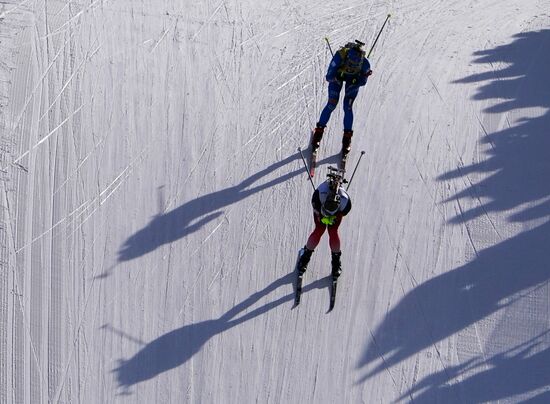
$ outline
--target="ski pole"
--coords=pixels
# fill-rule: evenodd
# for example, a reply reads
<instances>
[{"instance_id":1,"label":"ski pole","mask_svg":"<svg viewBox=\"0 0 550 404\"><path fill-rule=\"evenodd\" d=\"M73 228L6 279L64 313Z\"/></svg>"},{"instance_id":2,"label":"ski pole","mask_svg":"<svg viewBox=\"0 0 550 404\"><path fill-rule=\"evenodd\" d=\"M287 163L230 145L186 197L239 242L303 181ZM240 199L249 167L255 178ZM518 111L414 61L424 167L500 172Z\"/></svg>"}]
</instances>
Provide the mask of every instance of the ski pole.
<instances>
[{"instance_id":1,"label":"ski pole","mask_svg":"<svg viewBox=\"0 0 550 404\"><path fill-rule=\"evenodd\" d=\"M358 167L361 160L361 159L365 153L365 151L361 151L360 157L359 158L356 164L351 177L346 188L346 191L349 190L350 186L356 171Z\"/></svg>"},{"instance_id":2,"label":"ski pole","mask_svg":"<svg viewBox=\"0 0 550 404\"><path fill-rule=\"evenodd\" d=\"M378 33L374 42L367 56L367 58L369 58L380 36L385 26L391 15L392 14L388 14L385 21L384 22Z\"/></svg>"},{"instance_id":3,"label":"ski pole","mask_svg":"<svg viewBox=\"0 0 550 404\"><path fill-rule=\"evenodd\" d=\"M334 57L334 53L333 52L329 41L327 37L324 38L327 44L332 57Z\"/></svg>"},{"instance_id":4,"label":"ski pole","mask_svg":"<svg viewBox=\"0 0 550 404\"><path fill-rule=\"evenodd\" d=\"M301 147L298 147L298 150L301 156L306 172L307 175L314 190L316 189L309 172L305 158L302 151Z\"/></svg>"}]
</instances>

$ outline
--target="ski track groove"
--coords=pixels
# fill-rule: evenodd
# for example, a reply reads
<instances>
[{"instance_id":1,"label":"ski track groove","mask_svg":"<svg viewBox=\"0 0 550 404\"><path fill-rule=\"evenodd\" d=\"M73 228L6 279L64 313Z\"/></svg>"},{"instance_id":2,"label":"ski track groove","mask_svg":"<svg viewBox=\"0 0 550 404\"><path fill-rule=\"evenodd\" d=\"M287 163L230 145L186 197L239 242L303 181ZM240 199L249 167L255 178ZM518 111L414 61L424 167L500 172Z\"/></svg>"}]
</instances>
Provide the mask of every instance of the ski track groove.
<instances>
[{"instance_id":1,"label":"ski track groove","mask_svg":"<svg viewBox=\"0 0 550 404\"><path fill-rule=\"evenodd\" d=\"M23 324L29 344L32 358L42 380L44 381L42 374L41 375L37 351L34 342L31 336L31 326L25 305L22 299L24 291L21 288L19 280L19 275L15 264L12 268L12 274L14 285L13 290L13 294L16 298L21 315ZM8 215L8 224L5 226L9 233L9 237L13 242L9 245L15 258L17 256L16 249L16 241L14 233L12 231L11 223L13 223L11 212L9 206L9 200L6 191L4 182L2 182L4 201L3 206L7 207L6 211ZM16 373L13 369L14 362L12 362L12 375ZM16 393L12 392L12 396Z\"/></svg>"},{"instance_id":2,"label":"ski track groove","mask_svg":"<svg viewBox=\"0 0 550 404\"><path fill-rule=\"evenodd\" d=\"M70 181L79 174L80 169L81 169L84 164L92 154L96 151L98 147L104 143L105 139L105 137L98 142L98 143L93 146L91 151L81 160L73 172L68 176L67 177L63 183L61 184L54 190L53 195L55 195ZM84 186L84 184L80 185Z\"/></svg>"},{"instance_id":3,"label":"ski track groove","mask_svg":"<svg viewBox=\"0 0 550 404\"><path fill-rule=\"evenodd\" d=\"M88 51L85 57L71 75L58 94L51 103L47 110L43 114L39 119L39 122L43 120L43 119L51 110L55 105L66 89L71 83L74 78L86 65L97 52L101 49L102 45L98 45L95 50L90 53Z\"/></svg>"},{"instance_id":4,"label":"ski track groove","mask_svg":"<svg viewBox=\"0 0 550 404\"><path fill-rule=\"evenodd\" d=\"M41 144L43 143L52 135L59 129L75 115L80 112L80 111L84 105L82 105L70 115L66 117L64 121L63 121L46 135L42 138L33 146L14 161L13 160L12 164L18 164L20 160L24 158L28 155Z\"/></svg>"},{"instance_id":5,"label":"ski track groove","mask_svg":"<svg viewBox=\"0 0 550 404\"><path fill-rule=\"evenodd\" d=\"M95 283L97 279L96 275L96 268L94 265L91 274L91 283L87 290L83 308L79 316L79 320L76 328L73 333L74 337L68 355L66 365L63 367L64 371L54 397L54 402L58 403L60 399L63 387L65 383L73 357L77 343L80 338L80 334L85 318L90 298L92 294ZM81 265L80 272L83 273L84 267L87 261L85 256ZM97 239L94 236L89 250L93 250L93 247ZM101 269L103 269L104 260L103 259Z\"/></svg>"},{"instance_id":6,"label":"ski track groove","mask_svg":"<svg viewBox=\"0 0 550 404\"><path fill-rule=\"evenodd\" d=\"M31 0L23 0L22 2L18 3L14 6L0 14L0 20L5 18L7 15L16 11L28 2ZM5 3L1 2L3 3L1 4L7 4Z\"/></svg>"},{"instance_id":7,"label":"ski track groove","mask_svg":"<svg viewBox=\"0 0 550 404\"><path fill-rule=\"evenodd\" d=\"M205 27L205 26L209 25L213 17L214 17L224 4L224 0L222 0L215 10L214 11L210 16L206 22L202 24L198 31L192 36L191 40L194 41L197 37L202 31Z\"/></svg>"},{"instance_id":8,"label":"ski track groove","mask_svg":"<svg viewBox=\"0 0 550 404\"><path fill-rule=\"evenodd\" d=\"M466 218L462 207L459 198L455 198L456 204L458 208L460 215L462 219L463 226L466 231L467 236L470 244L475 254L477 260L478 257L479 259L479 253L476 247L471 234L467 219Z\"/></svg>"},{"instance_id":9,"label":"ski track groove","mask_svg":"<svg viewBox=\"0 0 550 404\"><path fill-rule=\"evenodd\" d=\"M296 112L292 111L290 112L282 112L278 114L270 120L268 124L258 130L257 133L247 140L242 146L243 147L247 146L254 141L259 137L262 139L255 145L258 146L262 144L266 137L270 136L275 132L282 126L287 123L289 119L293 117ZM276 120L280 122L268 133L264 136L261 135L267 130ZM280 119L281 117L286 114L286 116L282 122ZM293 105L297 105L302 100L300 100ZM308 111L304 111L305 114Z\"/></svg>"},{"instance_id":10,"label":"ski track groove","mask_svg":"<svg viewBox=\"0 0 550 404\"><path fill-rule=\"evenodd\" d=\"M162 34L160 38L156 43L152 49L151 49L149 53L152 54L154 51L156 49L166 36L167 34L170 30L171 29L167 28L165 29L164 29Z\"/></svg>"},{"instance_id":11,"label":"ski track groove","mask_svg":"<svg viewBox=\"0 0 550 404\"><path fill-rule=\"evenodd\" d=\"M391 379L396 391L400 391L399 387L392 373L391 372L390 367L387 363L384 356L381 352L381 350L377 341L370 328L369 327L369 332L371 339L376 347L378 352L377 352L382 361L383 362L385 371L389 374L390 378ZM412 396L409 394L410 399L411 397L411 402L415 402L412 400Z\"/></svg>"},{"instance_id":12,"label":"ski track groove","mask_svg":"<svg viewBox=\"0 0 550 404\"><path fill-rule=\"evenodd\" d=\"M441 355L439 348L437 346L437 341L432 332L431 322L428 319L420 302L416 301L416 304L421 315L427 327L426 327L430 334L430 340L430 344L436 352L439 362L449 381L452 380L452 376L450 375ZM386 233L391 244L403 263L407 273L412 282L412 285L415 290L419 286L418 282L412 273L406 259L400 252L400 241L398 245L392 237L386 224L385 227ZM401 277L398 276L399 282L404 296L408 293L404 286ZM410 391L412 387L408 386L408 390ZM401 236L399 240L404 239ZM403 381L407 384L406 380ZM402 230L404 231L404 225Z\"/></svg>"},{"instance_id":13,"label":"ski track groove","mask_svg":"<svg viewBox=\"0 0 550 404\"><path fill-rule=\"evenodd\" d=\"M262 137L261 140L256 143L255 148L251 154L249 160L249 164L251 164L264 142L274 134L284 125L290 121L293 118L297 111L296 109L290 111L284 119L273 129L265 136ZM300 117L307 113L307 110L304 110L300 116ZM247 145L251 142L249 141L245 144Z\"/></svg>"},{"instance_id":14,"label":"ski track groove","mask_svg":"<svg viewBox=\"0 0 550 404\"><path fill-rule=\"evenodd\" d=\"M91 201L89 203L85 202L84 204L91 205L98 201L97 206L78 224L77 228L72 231L66 238L66 240L73 236L76 232L80 230L85 223L89 220L114 193L130 176L133 172L136 167L134 167L134 164L139 161L139 163L144 160L143 155L150 145L146 145L142 151L122 172L118 177L113 180L109 186L108 186L102 191ZM86 207L74 220L78 219L86 213L87 209ZM114 185L115 185L108 195L102 199L103 194L107 192ZM126 172L128 171L126 175L122 177ZM120 180L117 184L116 182L120 179Z\"/></svg>"},{"instance_id":15,"label":"ski track groove","mask_svg":"<svg viewBox=\"0 0 550 404\"><path fill-rule=\"evenodd\" d=\"M21 121L26 114L28 106L35 96L39 88L42 88L43 82L50 70L53 66L64 49L64 48L71 39L72 38L68 38L64 45L60 49L46 69L29 95L26 99L24 103L23 107L18 117L15 121L14 128L11 133L9 133L7 137L11 137L15 135L15 132L21 122ZM8 167L6 166L1 168L4 170ZM13 164L16 164L17 159L16 159Z\"/></svg>"},{"instance_id":16,"label":"ski track groove","mask_svg":"<svg viewBox=\"0 0 550 404\"><path fill-rule=\"evenodd\" d=\"M99 3L103 4L106 1L110 1L108 0L94 0L85 8L84 8L76 14L70 18L63 24L54 31L47 35L45 36L48 37L64 31L65 27L70 25L74 22L72 21L79 19L80 16L94 9L96 4Z\"/></svg>"},{"instance_id":17,"label":"ski track groove","mask_svg":"<svg viewBox=\"0 0 550 404\"><path fill-rule=\"evenodd\" d=\"M223 215L216 227L211 231L209 235L204 238L200 243L200 245L188 256L191 258L202 249L205 244L224 223L225 222L229 223L228 215L231 213L232 209L230 209L227 213ZM188 290L190 290L186 294L180 310L177 316L181 316L184 310L186 305L189 298L192 294L195 289L197 284L201 278L204 271L204 266L201 265L200 269L199 269L191 286Z\"/></svg>"},{"instance_id":18,"label":"ski track groove","mask_svg":"<svg viewBox=\"0 0 550 404\"><path fill-rule=\"evenodd\" d=\"M502 237L496 228L486 209L479 196L475 191L475 187L472 181L467 173L463 173L462 169L465 165L463 160L455 146L450 143L446 133L444 137L446 142L447 147L454 152L457 162L455 167L459 171L463 183L473 199L477 201L484 214L487 218L498 237L502 240ZM467 222L462 208L459 203L460 214L463 219L463 225L466 227ZM454 185L455 191L455 195L458 194L458 190L456 189L456 185ZM467 229L468 234L470 235L469 229ZM470 185L468 188L468 183ZM457 200L458 203L458 197Z\"/></svg>"}]
</instances>

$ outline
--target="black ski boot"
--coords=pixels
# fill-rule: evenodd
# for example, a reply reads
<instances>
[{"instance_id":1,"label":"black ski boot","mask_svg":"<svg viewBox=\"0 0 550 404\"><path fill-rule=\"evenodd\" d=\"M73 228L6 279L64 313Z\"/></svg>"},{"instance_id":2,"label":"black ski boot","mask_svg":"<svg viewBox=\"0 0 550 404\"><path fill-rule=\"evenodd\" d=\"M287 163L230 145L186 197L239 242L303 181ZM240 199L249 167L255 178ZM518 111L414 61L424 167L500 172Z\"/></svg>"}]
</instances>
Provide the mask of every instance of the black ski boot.
<instances>
[{"instance_id":1,"label":"black ski boot","mask_svg":"<svg viewBox=\"0 0 550 404\"><path fill-rule=\"evenodd\" d=\"M341 269L341 263L340 259L341 255L341 252L332 252L332 276L337 279L340 275L342 270Z\"/></svg>"},{"instance_id":2,"label":"black ski boot","mask_svg":"<svg viewBox=\"0 0 550 404\"><path fill-rule=\"evenodd\" d=\"M344 130L342 142L342 153L343 155L347 155L351 150L351 139L353 135L353 131L351 130Z\"/></svg>"},{"instance_id":3,"label":"black ski boot","mask_svg":"<svg viewBox=\"0 0 550 404\"><path fill-rule=\"evenodd\" d=\"M311 258L312 254L314 250L310 250L306 247L304 246L303 250L302 248L302 253L299 260L298 265L298 270L300 274L302 274L306 271L307 267L308 264Z\"/></svg>"},{"instance_id":4,"label":"black ski boot","mask_svg":"<svg viewBox=\"0 0 550 404\"><path fill-rule=\"evenodd\" d=\"M318 123L316 127L314 130L312 140L312 146L313 150L315 150L319 148L320 144L324 131L325 127L321 126Z\"/></svg>"}]
</instances>

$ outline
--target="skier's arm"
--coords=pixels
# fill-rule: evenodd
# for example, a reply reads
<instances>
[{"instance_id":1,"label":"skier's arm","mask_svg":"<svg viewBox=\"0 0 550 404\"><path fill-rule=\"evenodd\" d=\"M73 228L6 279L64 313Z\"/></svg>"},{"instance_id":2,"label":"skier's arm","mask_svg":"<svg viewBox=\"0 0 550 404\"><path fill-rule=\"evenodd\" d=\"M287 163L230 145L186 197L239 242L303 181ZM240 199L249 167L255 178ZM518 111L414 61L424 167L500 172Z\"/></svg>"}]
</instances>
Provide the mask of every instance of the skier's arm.
<instances>
[{"instance_id":1,"label":"skier's arm","mask_svg":"<svg viewBox=\"0 0 550 404\"><path fill-rule=\"evenodd\" d=\"M360 74L359 84L360 86L364 86L367 82L368 78L372 73L371 67L369 62L368 59L364 58L362 68L362 70Z\"/></svg>"},{"instance_id":2,"label":"skier's arm","mask_svg":"<svg viewBox=\"0 0 550 404\"><path fill-rule=\"evenodd\" d=\"M331 81L335 80L336 78L337 71L340 66L342 62L342 58L339 52L336 52L333 57L330 64L329 65L328 70L326 76L326 80L330 82Z\"/></svg>"},{"instance_id":3,"label":"skier's arm","mask_svg":"<svg viewBox=\"0 0 550 404\"><path fill-rule=\"evenodd\" d=\"M352 205L351 200L352 199L348 199L348 202L345 207L341 212L343 216L346 216L351 210Z\"/></svg>"},{"instance_id":4,"label":"skier's arm","mask_svg":"<svg viewBox=\"0 0 550 404\"><path fill-rule=\"evenodd\" d=\"M313 194L311 202L313 207L314 211L319 212L321 211L322 204L321 203L319 195L319 190L315 190L314 194Z\"/></svg>"}]
</instances>

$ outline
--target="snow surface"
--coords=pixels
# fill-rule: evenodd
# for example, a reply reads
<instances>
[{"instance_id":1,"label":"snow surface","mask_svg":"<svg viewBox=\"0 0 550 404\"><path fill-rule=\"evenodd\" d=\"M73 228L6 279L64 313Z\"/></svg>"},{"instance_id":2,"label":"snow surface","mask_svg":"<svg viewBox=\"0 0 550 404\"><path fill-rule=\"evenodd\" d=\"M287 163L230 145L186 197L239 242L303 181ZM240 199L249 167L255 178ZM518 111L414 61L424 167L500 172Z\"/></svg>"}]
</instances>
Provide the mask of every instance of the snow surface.
<instances>
[{"instance_id":1,"label":"snow surface","mask_svg":"<svg viewBox=\"0 0 550 404\"><path fill-rule=\"evenodd\" d=\"M550 402L550 186L550 0L469 0L455 1L183 0L3 0L0 4L0 174L2 187L0 217L0 403L417 403ZM316 250L306 276L301 306L293 309L294 260L312 228L311 189L296 149L306 144L326 98L325 72L330 56L323 39L327 35L334 48L357 38L371 44L387 13L393 14L371 58L374 73L356 101L353 148L348 166L355 164L361 150L367 151L350 189L354 208L341 226L343 268L336 308L328 314L330 258L326 236ZM339 109L333 116L321 147L317 184L337 161L343 118Z\"/></svg>"}]
</instances>

